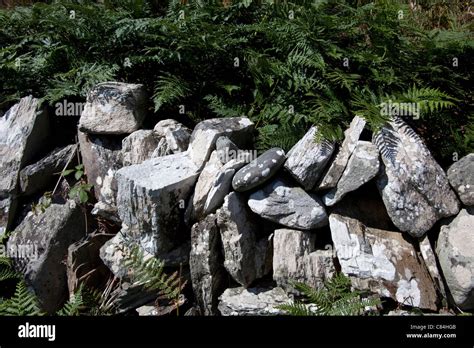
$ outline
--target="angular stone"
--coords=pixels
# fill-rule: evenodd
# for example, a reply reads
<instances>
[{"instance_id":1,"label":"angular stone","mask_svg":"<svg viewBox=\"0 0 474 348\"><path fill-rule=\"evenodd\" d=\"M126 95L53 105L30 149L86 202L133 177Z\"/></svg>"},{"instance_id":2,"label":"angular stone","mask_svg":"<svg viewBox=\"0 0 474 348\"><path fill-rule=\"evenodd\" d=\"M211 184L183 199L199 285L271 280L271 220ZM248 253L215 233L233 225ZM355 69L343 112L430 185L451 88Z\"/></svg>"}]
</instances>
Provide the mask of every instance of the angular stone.
<instances>
[{"instance_id":1,"label":"angular stone","mask_svg":"<svg viewBox=\"0 0 474 348\"><path fill-rule=\"evenodd\" d=\"M436 250L445 279L455 304L460 308L464 310L474 310L474 208L471 207L466 209L462 209L458 215L450 222L442 225L438 239Z\"/></svg>"},{"instance_id":2,"label":"angular stone","mask_svg":"<svg viewBox=\"0 0 474 348\"><path fill-rule=\"evenodd\" d=\"M315 185L323 172L331 157L334 150L334 144L325 140L316 143L316 136L318 132L317 127L313 126L297 144L288 152L287 157L288 158L284 166L287 171L302 185L305 190L311 190Z\"/></svg>"},{"instance_id":3,"label":"angular stone","mask_svg":"<svg viewBox=\"0 0 474 348\"><path fill-rule=\"evenodd\" d=\"M318 197L313 194L309 194L299 187L290 184L280 179L277 179L272 182L264 186L262 189L251 194L248 203L251 210L255 213L266 219L291 228L309 230L318 228L328 224L328 218L325 209Z\"/></svg>"},{"instance_id":4,"label":"angular stone","mask_svg":"<svg viewBox=\"0 0 474 348\"><path fill-rule=\"evenodd\" d=\"M378 147L385 166L377 180L377 184L388 213L396 227L402 231L410 234L415 237L421 237L441 218L455 215L459 210L459 202L449 185L446 175L417 134L399 118L395 118L374 135L373 141Z\"/></svg>"},{"instance_id":5,"label":"angular stone","mask_svg":"<svg viewBox=\"0 0 474 348\"><path fill-rule=\"evenodd\" d=\"M216 216L212 214L193 226L191 232L190 272L194 294L202 315L217 315L218 298L225 288L226 273L223 264L223 256L221 253L221 244L219 231L216 224Z\"/></svg>"},{"instance_id":6,"label":"angular stone","mask_svg":"<svg viewBox=\"0 0 474 348\"><path fill-rule=\"evenodd\" d=\"M177 121L172 119L167 119L158 122L155 126L154 131L158 136L164 138L166 141L166 149L172 153L177 153L187 151L191 137L191 130L186 127Z\"/></svg>"},{"instance_id":7,"label":"angular stone","mask_svg":"<svg viewBox=\"0 0 474 348\"><path fill-rule=\"evenodd\" d=\"M26 195L30 195L44 189L49 185L58 180L59 176L57 174L62 172L66 167L66 165L72 166L75 162L72 160L77 150L77 145L74 144L55 150L41 160L22 169L20 173L20 184L21 192Z\"/></svg>"},{"instance_id":8,"label":"angular stone","mask_svg":"<svg viewBox=\"0 0 474 348\"><path fill-rule=\"evenodd\" d=\"M378 150L372 143L364 141L358 141L355 149L349 160L345 169L337 184L337 187L329 192L323 197L323 201L326 206L332 206L338 202L348 193L355 190L375 177L378 172L380 167Z\"/></svg>"},{"instance_id":9,"label":"angular stone","mask_svg":"<svg viewBox=\"0 0 474 348\"><path fill-rule=\"evenodd\" d=\"M344 140L335 158L317 186L318 190L333 188L335 187L340 179L355 148L366 123L364 119L358 116L355 116L352 121L348 129L344 132L345 136Z\"/></svg>"},{"instance_id":10,"label":"angular stone","mask_svg":"<svg viewBox=\"0 0 474 348\"><path fill-rule=\"evenodd\" d=\"M223 316L256 316L254 315L263 316L285 315L284 311L277 308L278 306L290 303L290 299L283 289L277 287L272 289L260 288L256 288L246 289L242 287L237 288L231 288L224 291L220 298L218 309Z\"/></svg>"},{"instance_id":11,"label":"angular stone","mask_svg":"<svg viewBox=\"0 0 474 348\"><path fill-rule=\"evenodd\" d=\"M435 286L423 261L419 258L413 245L405 240L402 233L369 228L354 219L331 213L329 220L332 238L342 272L350 278L354 288L364 291L370 291L384 297L390 297L401 304L425 309L436 310L438 301Z\"/></svg>"},{"instance_id":12,"label":"angular stone","mask_svg":"<svg viewBox=\"0 0 474 348\"><path fill-rule=\"evenodd\" d=\"M335 271L335 269L332 258L332 252L329 250L315 250L315 244L316 234L307 231L303 231L286 229L278 229L274 231L273 274L273 278L279 286L283 288L287 291L294 291L291 282L302 282L316 288L320 288L323 284L325 280L331 278Z\"/></svg>"},{"instance_id":13,"label":"angular stone","mask_svg":"<svg viewBox=\"0 0 474 348\"><path fill-rule=\"evenodd\" d=\"M229 138L225 136L222 136L217 139L216 144L216 149L218 157L222 164L225 164L232 159L233 159L231 155L231 154L236 153L240 150L239 149Z\"/></svg>"},{"instance_id":14,"label":"angular stone","mask_svg":"<svg viewBox=\"0 0 474 348\"><path fill-rule=\"evenodd\" d=\"M123 166L129 166L134 164L138 164L153 157L154 152L158 146L160 139L152 130L139 130L134 132L122 140L122 150Z\"/></svg>"},{"instance_id":15,"label":"angular stone","mask_svg":"<svg viewBox=\"0 0 474 348\"><path fill-rule=\"evenodd\" d=\"M94 134L129 134L139 129L146 115L146 93L143 85L139 84L130 84L119 82L105 82L97 85L88 93L86 103L79 122L79 130L83 132Z\"/></svg>"},{"instance_id":16,"label":"angular stone","mask_svg":"<svg viewBox=\"0 0 474 348\"><path fill-rule=\"evenodd\" d=\"M117 171L115 175L118 187L117 201L118 213L123 224L130 232L138 237L143 248L157 257L170 251L184 241L184 235L181 222L185 207L185 203L189 197L199 174L199 169L185 152L168 156L155 158L145 161L140 164L125 167Z\"/></svg>"},{"instance_id":17,"label":"angular stone","mask_svg":"<svg viewBox=\"0 0 474 348\"><path fill-rule=\"evenodd\" d=\"M235 191L241 192L250 190L264 183L277 173L277 172L286 160L285 154L283 150L279 148L272 148L261 155L239 170L235 175L232 182L232 185Z\"/></svg>"},{"instance_id":18,"label":"angular stone","mask_svg":"<svg viewBox=\"0 0 474 348\"><path fill-rule=\"evenodd\" d=\"M204 215L214 211L221 206L226 195L230 192L232 179L236 171L244 165L244 162L232 160L223 166L222 162L218 159L217 151L213 151L209 160L198 178L193 197L193 204L194 218L197 219Z\"/></svg>"},{"instance_id":19,"label":"angular stone","mask_svg":"<svg viewBox=\"0 0 474 348\"><path fill-rule=\"evenodd\" d=\"M46 111L38 109L39 104L37 99L29 96L22 99L8 110L4 115L0 116L0 228L0 236L9 227L15 214L17 204L16 197L18 189L18 183L19 173L22 168L31 161L46 141L46 139L49 135L49 123Z\"/></svg>"},{"instance_id":20,"label":"angular stone","mask_svg":"<svg viewBox=\"0 0 474 348\"><path fill-rule=\"evenodd\" d=\"M437 265L437 260L429 239L427 235L419 240L419 247L421 256L425 264L438 292L446 299L446 292L444 284L443 279Z\"/></svg>"},{"instance_id":21,"label":"angular stone","mask_svg":"<svg viewBox=\"0 0 474 348\"><path fill-rule=\"evenodd\" d=\"M474 205L474 153L471 153L456 162L448 169L447 173L449 181L451 185L456 191L460 199L464 205L469 206Z\"/></svg>"},{"instance_id":22,"label":"angular stone","mask_svg":"<svg viewBox=\"0 0 474 348\"><path fill-rule=\"evenodd\" d=\"M116 203L117 185L114 176L115 172L122 166L121 140L115 138L110 136L92 135L79 131L78 136L81 154L87 179L89 184L93 185L96 198L98 201L109 207L112 212L116 212Z\"/></svg>"},{"instance_id":23,"label":"angular stone","mask_svg":"<svg viewBox=\"0 0 474 348\"><path fill-rule=\"evenodd\" d=\"M49 313L53 313L61 307L68 297L67 275L66 264L63 262L66 258L69 246L83 237L85 233L85 219L81 209L74 201L69 200L63 205L53 204L47 208L45 212L37 215L30 212L19 226L14 230L7 243L8 254L17 257L12 257L16 269L25 275L25 279L28 285L31 286L39 300L41 308Z\"/></svg>"},{"instance_id":24,"label":"angular stone","mask_svg":"<svg viewBox=\"0 0 474 348\"><path fill-rule=\"evenodd\" d=\"M102 245L115 235L111 234L99 233L95 232L88 235L79 241L69 246L67 258L67 273L69 293L71 297L79 288L81 284L89 288L102 289L110 276L110 271L101 260L99 256L99 251Z\"/></svg>"},{"instance_id":25,"label":"angular stone","mask_svg":"<svg viewBox=\"0 0 474 348\"><path fill-rule=\"evenodd\" d=\"M242 117L234 117L232 118L227 118L211 119L200 122L195 128L192 134L188 150L191 158L194 162L198 169L202 169L203 166L208 159L211 153L215 148L215 143L220 136L226 136L228 137L241 148L245 148L253 142L254 125L248 118Z\"/></svg>"},{"instance_id":26,"label":"angular stone","mask_svg":"<svg viewBox=\"0 0 474 348\"><path fill-rule=\"evenodd\" d=\"M248 208L244 197L237 193L232 192L225 197L223 206L217 212L217 224L220 231L224 252L224 266L231 276L240 284L247 288L254 280L262 277L270 271L271 267L272 249L271 238L258 238L259 227L257 222L251 212Z\"/></svg>"}]
</instances>

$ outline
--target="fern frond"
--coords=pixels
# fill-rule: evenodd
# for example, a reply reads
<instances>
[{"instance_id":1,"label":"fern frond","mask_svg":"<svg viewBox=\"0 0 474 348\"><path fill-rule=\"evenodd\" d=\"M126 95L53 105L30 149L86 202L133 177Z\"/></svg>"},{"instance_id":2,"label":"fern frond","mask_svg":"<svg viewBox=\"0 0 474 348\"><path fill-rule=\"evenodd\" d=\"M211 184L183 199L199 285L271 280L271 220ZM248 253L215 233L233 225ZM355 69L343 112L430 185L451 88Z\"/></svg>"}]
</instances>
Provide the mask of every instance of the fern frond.
<instances>
[{"instance_id":1,"label":"fern frond","mask_svg":"<svg viewBox=\"0 0 474 348\"><path fill-rule=\"evenodd\" d=\"M0 315L21 316L32 316L43 315L39 307L37 297L27 289L26 285L23 280L17 283L15 292L13 297L3 302L0 308Z\"/></svg>"},{"instance_id":2,"label":"fern frond","mask_svg":"<svg viewBox=\"0 0 474 348\"><path fill-rule=\"evenodd\" d=\"M154 95L153 96L153 100L155 107L155 111L157 111L164 105L182 99L190 93L190 89L188 83L182 79L176 76L167 75L163 76L156 82Z\"/></svg>"},{"instance_id":3,"label":"fern frond","mask_svg":"<svg viewBox=\"0 0 474 348\"><path fill-rule=\"evenodd\" d=\"M81 311L84 307L85 303L83 297L83 284L81 284L74 294L70 297L68 301L57 313L57 315L62 316L76 316L80 315Z\"/></svg>"}]
</instances>

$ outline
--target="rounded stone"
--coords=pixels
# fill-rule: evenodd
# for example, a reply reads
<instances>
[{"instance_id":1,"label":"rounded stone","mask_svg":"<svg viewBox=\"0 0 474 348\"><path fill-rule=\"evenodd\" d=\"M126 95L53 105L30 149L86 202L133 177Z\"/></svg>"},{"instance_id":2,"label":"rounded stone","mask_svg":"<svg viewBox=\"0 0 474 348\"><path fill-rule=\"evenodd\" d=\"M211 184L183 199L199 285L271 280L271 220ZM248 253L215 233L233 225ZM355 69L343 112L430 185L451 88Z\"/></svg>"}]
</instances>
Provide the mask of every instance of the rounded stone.
<instances>
[{"instance_id":1,"label":"rounded stone","mask_svg":"<svg viewBox=\"0 0 474 348\"><path fill-rule=\"evenodd\" d=\"M268 150L245 166L238 171L233 178L232 185L235 191L241 192L250 190L264 183L276 173L284 163L286 159L285 152L280 148L273 148Z\"/></svg>"}]
</instances>

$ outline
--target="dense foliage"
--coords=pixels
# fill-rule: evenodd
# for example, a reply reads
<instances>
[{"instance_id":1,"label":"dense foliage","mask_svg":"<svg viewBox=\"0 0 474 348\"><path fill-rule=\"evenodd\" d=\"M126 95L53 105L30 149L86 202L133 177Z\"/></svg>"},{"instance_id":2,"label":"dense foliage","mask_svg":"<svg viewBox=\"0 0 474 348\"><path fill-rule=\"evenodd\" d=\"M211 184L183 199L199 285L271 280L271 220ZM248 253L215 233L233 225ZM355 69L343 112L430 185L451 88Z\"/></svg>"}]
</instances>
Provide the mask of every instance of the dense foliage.
<instances>
[{"instance_id":1,"label":"dense foliage","mask_svg":"<svg viewBox=\"0 0 474 348\"><path fill-rule=\"evenodd\" d=\"M165 2L139 0L104 1L102 5L91 1L60 0L0 11L0 80L2 84L0 107L5 109L21 96L31 93L51 105L63 99L84 98L89 88L99 82L110 80L145 83L155 104L150 109L156 119L172 117L192 123L205 118L247 115L256 122L260 130L259 145L261 149L276 145L288 149L312 123L318 125L326 138L339 138L356 112L363 115L372 127L377 128L385 119L379 112L381 101L420 102L425 107L419 120L411 119L411 125L421 134L440 161L449 165L453 152L462 155L472 150L474 135L473 117L472 76L472 59L474 48L471 19L466 4L460 1L418 1L416 6L409 1L375 0L258 1L254 0L228 1L171 1Z\"/></svg>"}]
</instances>

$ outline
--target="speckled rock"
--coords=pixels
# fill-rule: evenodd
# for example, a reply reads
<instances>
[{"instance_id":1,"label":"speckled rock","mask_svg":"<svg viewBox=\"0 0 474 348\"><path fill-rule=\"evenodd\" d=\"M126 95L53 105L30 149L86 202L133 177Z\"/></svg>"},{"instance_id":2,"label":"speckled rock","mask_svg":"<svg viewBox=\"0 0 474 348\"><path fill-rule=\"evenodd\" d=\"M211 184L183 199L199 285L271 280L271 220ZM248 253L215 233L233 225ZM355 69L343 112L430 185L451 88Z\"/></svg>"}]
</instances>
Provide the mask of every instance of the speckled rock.
<instances>
[{"instance_id":1,"label":"speckled rock","mask_svg":"<svg viewBox=\"0 0 474 348\"><path fill-rule=\"evenodd\" d=\"M291 282L302 282L315 288L319 288L323 285L324 281L332 277L335 272L335 268L333 263L332 250L315 250L315 244L316 234L309 231L304 231L285 229L277 229L274 233L273 272L273 278L279 286L283 288L287 291L295 291Z\"/></svg>"},{"instance_id":2,"label":"speckled rock","mask_svg":"<svg viewBox=\"0 0 474 348\"><path fill-rule=\"evenodd\" d=\"M287 153L287 160L284 166L287 171L307 190L311 190L318 181L330 159L334 150L334 143L323 140L317 143L315 139L319 130L314 125L296 145Z\"/></svg>"},{"instance_id":3,"label":"speckled rock","mask_svg":"<svg viewBox=\"0 0 474 348\"><path fill-rule=\"evenodd\" d=\"M256 220L256 216L248 209L245 198L238 193L232 192L225 197L223 206L217 212L217 224L220 231L224 254L224 266L230 275L240 284L247 288L254 280L262 277L271 271L272 251L272 241L271 237L259 236L259 232L261 228Z\"/></svg>"},{"instance_id":4,"label":"speckled rock","mask_svg":"<svg viewBox=\"0 0 474 348\"><path fill-rule=\"evenodd\" d=\"M247 118L243 117L235 117L231 118L225 118L211 119L200 122L193 131L188 149L189 155L199 170L202 168L207 160L208 160L211 153L215 148L216 141L221 136L226 136L236 144L239 148L245 148L252 145L253 141L254 124Z\"/></svg>"},{"instance_id":5,"label":"speckled rock","mask_svg":"<svg viewBox=\"0 0 474 348\"><path fill-rule=\"evenodd\" d=\"M395 118L374 135L373 141L379 149L384 166L378 179L377 184L388 213L395 226L402 231L407 232L415 237L422 237L439 219L457 214L459 210L459 202L447 179L446 175L417 134L399 118Z\"/></svg>"},{"instance_id":6,"label":"speckled rock","mask_svg":"<svg viewBox=\"0 0 474 348\"><path fill-rule=\"evenodd\" d=\"M328 224L328 220L326 212L319 198L313 194L309 194L299 187L292 185L281 179L276 179L262 188L262 189L251 194L249 199L248 204L252 211L264 218L288 227L298 229L309 230L321 227Z\"/></svg>"},{"instance_id":7,"label":"speckled rock","mask_svg":"<svg viewBox=\"0 0 474 348\"><path fill-rule=\"evenodd\" d=\"M451 185L456 191L460 199L464 205L469 206L474 205L474 153L471 153L456 162L448 169L447 173L449 181Z\"/></svg>"},{"instance_id":8,"label":"speckled rock","mask_svg":"<svg viewBox=\"0 0 474 348\"><path fill-rule=\"evenodd\" d=\"M158 146L160 139L152 130L139 130L134 132L122 140L122 153L123 165L127 166L140 163L144 161L153 157L154 152Z\"/></svg>"},{"instance_id":9,"label":"speckled rock","mask_svg":"<svg viewBox=\"0 0 474 348\"><path fill-rule=\"evenodd\" d=\"M466 209L462 209L458 215L450 222L442 225L437 243L436 250L443 273L455 304L460 308L464 310L470 310L474 309L474 208L472 207Z\"/></svg>"},{"instance_id":10,"label":"speckled rock","mask_svg":"<svg viewBox=\"0 0 474 348\"><path fill-rule=\"evenodd\" d=\"M253 316L257 315L262 316L282 315L286 312L277 308L280 305L286 304L290 303L290 299L282 289L278 287L272 289L260 288L255 288L247 289L240 287L227 289L220 297L218 308L220 312L223 316L244 316L248 315Z\"/></svg>"},{"instance_id":11,"label":"speckled rock","mask_svg":"<svg viewBox=\"0 0 474 348\"><path fill-rule=\"evenodd\" d=\"M326 206L332 206L338 202L348 193L355 190L375 177L378 172L380 167L378 150L372 143L364 141L359 141L357 144L355 149L349 160L345 169L340 179L337 184L337 187L329 192L323 197L323 201Z\"/></svg>"},{"instance_id":12,"label":"speckled rock","mask_svg":"<svg viewBox=\"0 0 474 348\"><path fill-rule=\"evenodd\" d=\"M425 309L436 310L439 301L434 284L424 263L418 256L414 246L405 240L402 233L369 228L365 226L357 220L332 213L329 218L332 239L342 272L350 278L354 288L362 290L369 290L382 296L392 298L401 304Z\"/></svg>"},{"instance_id":13,"label":"speckled rock","mask_svg":"<svg viewBox=\"0 0 474 348\"><path fill-rule=\"evenodd\" d=\"M420 254L423 260L434 283L436 288L442 296L446 298L446 291L443 279L440 271L438 267L437 260L435 253L431 245L431 243L427 235L419 240L419 244Z\"/></svg>"},{"instance_id":14,"label":"speckled rock","mask_svg":"<svg viewBox=\"0 0 474 348\"><path fill-rule=\"evenodd\" d=\"M87 133L96 134L129 134L139 129L146 115L146 94L143 85L137 84L130 84L119 82L105 82L97 85L88 93L86 103L79 122L79 130Z\"/></svg>"},{"instance_id":15,"label":"speckled rock","mask_svg":"<svg viewBox=\"0 0 474 348\"><path fill-rule=\"evenodd\" d=\"M352 121L349 127L345 132L345 138L335 158L317 186L317 189L322 190L336 187L337 184L346 167L350 157L355 149L357 143L366 123L364 119L357 116L355 116Z\"/></svg>"},{"instance_id":16,"label":"speckled rock","mask_svg":"<svg viewBox=\"0 0 474 348\"><path fill-rule=\"evenodd\" d=\"M283 150L279 148L272 148L264 153L242 168L234 176L232 183L234 190L241 192L250 190L264 183L274 175L280 168L286 160L285 154Z\"/></svg>"}]
</instances>

